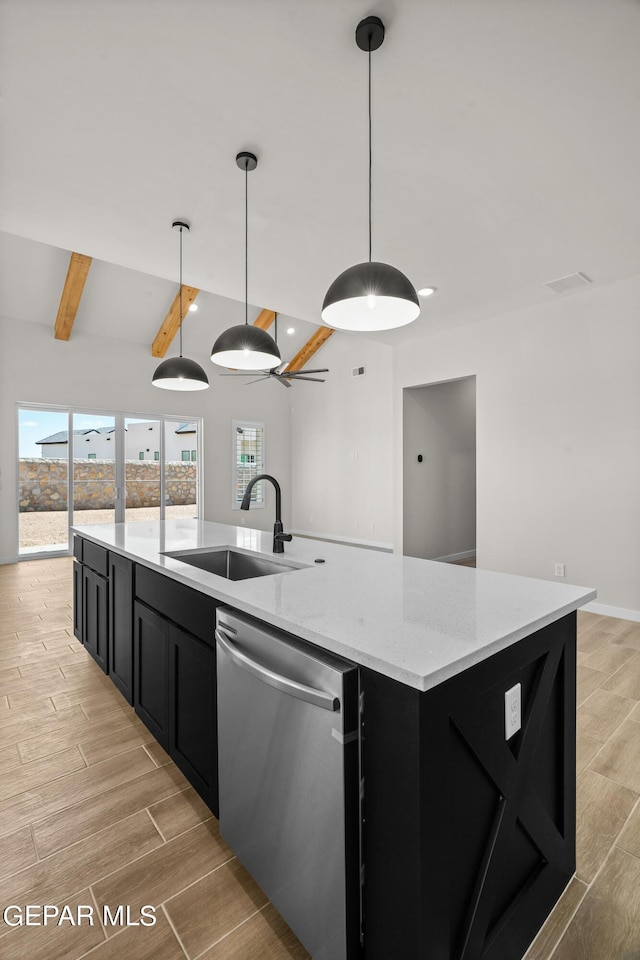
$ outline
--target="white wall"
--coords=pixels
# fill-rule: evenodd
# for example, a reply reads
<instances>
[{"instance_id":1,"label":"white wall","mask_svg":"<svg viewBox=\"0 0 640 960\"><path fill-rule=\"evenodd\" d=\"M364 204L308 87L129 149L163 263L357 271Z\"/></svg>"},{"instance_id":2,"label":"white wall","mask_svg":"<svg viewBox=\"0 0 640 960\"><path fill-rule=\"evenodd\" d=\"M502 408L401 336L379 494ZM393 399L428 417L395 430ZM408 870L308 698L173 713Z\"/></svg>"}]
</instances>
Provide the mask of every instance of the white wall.
<instances>
[{"instance_id":1,"label":"white wall","mask_svg":"<svg viewBox=\"0 0 640 960\"><path fill-rule=\"evenodd\" d=\"M120 410L144 416L177 415L186 421L195 416L204 416L204 515L205 519L271 529L274 517L274 499L270 484L267 488L267 501L265 509L252 509L250 514L231 509L231 422L233 418L259 420L266 424L266 468L280 481L283 492L283 518L287 527L291 522L290 415L288 394L278 383L267 382L247 387L242 379L220 378L214 366L208 363L209 391L186 393L159 390L150 383L157 362L146 345L87 335L79 328L68 342L54 340L51 326L2 318L0 324L0 562L16 559L17 537L17 510L16 501L17 467L16 402L74 406L96 411Z\"/></svg>"},{"instance_id":2,"label":"white wall","mask_svg":"<svg viewBox=\"0 0 640 960\"><path fill-rule=\"evenodd\" d=\"M434 560L475 551L476 497L475 378L404 389L403 440L403 497L404 501L403 550L405 555Z\"/></svg>"},{"instance_id":3,"label":"white wall","mask_svg":"<svg viewBox=\"0 0 640 960\"><path fill-rule=\"evenodd\" d=\"M392 538L392 409L392 348L360 336L336 332L313 358L309 367L329 367L325 384L295 383L290 391L292 407L292 426L293 530L391 547ZM365 365L365 376L352 378L352 367Z\"/></svg>"},{"instance_id":4,"label":"white wall","mask_svg":"<svg viewBox=\"0 0 640 960\"><path fill-rule=\"evenodd\" d=\"M567 582L597 587L599 603L640 612L640 278L569 294L540 305L395 348L395 437L399 449L402 441L402 389L417 384L477 375L477 556L480 567L552 579L554 562L565 562ZM397 455L394 487L397 492L395 521L396 545L401 545L403 532L401 457Z\"/></svg>"}]
</instances>

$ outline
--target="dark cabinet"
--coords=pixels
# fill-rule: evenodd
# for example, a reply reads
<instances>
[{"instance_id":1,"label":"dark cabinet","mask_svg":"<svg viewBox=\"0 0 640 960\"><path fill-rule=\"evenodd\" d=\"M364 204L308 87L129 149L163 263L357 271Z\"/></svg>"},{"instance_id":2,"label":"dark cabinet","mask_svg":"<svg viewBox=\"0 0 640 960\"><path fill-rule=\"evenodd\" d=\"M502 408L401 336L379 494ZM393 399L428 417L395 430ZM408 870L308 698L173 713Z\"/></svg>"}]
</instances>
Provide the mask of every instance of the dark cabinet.
<instances>
[{"instance_id":1,"label":"dark cabinet","mask_svg":"<svg viewBox=\"0 0 640 960\"><path fill-rule=\"evenodd\" d=\"M214 813L218 812L215 618L218 601L76 535L74 542L74 633L124 696L159 743L166 750Z\"/></svg>"},{"instance_id":2,"label":"dark cabinet","mask_svg":"<svg viewBox=\"0 0 640 960\"><path fill-rule=\"evenodd\" d=\"M134 677L133 700L135 710L153 735L166 750L169 746L168 726L169 716L169 678L168 665L169 622L140 602L134 602Z\"/></svg>"},{"instance_id":3,"label":"dark cabinet","mask_svg":"<svg viewBox=\"0 0 640 960\"><path fill-rule=\"evenodd\" d=\"M109 599L108 638L108 673L113 682L130 704L133 704L133 564L131 560L111 552L108 559Z\"/></svg>"},{"instance_id":4,"label":"dark cabinet","mask_svg":"<svg viewBox=\"0 0 640 960\"><path fill-rule=\"evenodd\" d=\"M83 605L82 574L82 564L74 559L73 568L73 628L74 636L82 643L84 642L83 627L83 614L82 609Z\"/></svg>"},{"instance_id":5,"label":"dark cabinet","mask_svg":"<svg viewBox=\"0 0 640 960\"><path fill-rule=\"evenodd\" d=\"M107 550L75 534L73 541L74 562L73 567L73 623L74 635L85 647L101 668L107 673L108 662L109 588L108 579Z\"/></svg>"},{"instance_id":6,"label":"dark cabinet","mask_svg":"<svg viewBox=\"0 0 640 960\"><path fill-rule=\"evenodd\" d=\"M216 648L206 645L172 624L169 628L169 753L211 809L217 811L217 725L216 702Z\"/></svg>"},{"instance_id":7,"label":"dark cabinet","mask_svg":"<svg viewBox=\"0 0 640 960\"><path fill-rule=\"evenodd\" d=\"M106 672L107 668L108 614L108 580L84 564L82 568L82 611L83 639L85 647L101 668Z\"/></svg>"}]
</instances>

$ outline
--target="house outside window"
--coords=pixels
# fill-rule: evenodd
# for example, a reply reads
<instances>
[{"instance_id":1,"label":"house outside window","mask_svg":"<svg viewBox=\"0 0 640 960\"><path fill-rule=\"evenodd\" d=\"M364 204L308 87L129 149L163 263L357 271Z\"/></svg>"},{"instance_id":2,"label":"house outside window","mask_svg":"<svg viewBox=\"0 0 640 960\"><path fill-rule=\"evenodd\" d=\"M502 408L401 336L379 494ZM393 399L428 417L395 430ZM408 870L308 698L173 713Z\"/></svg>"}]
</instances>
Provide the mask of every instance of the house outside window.
<instances>
[{"instance_id":1,"label":"house outside window","mask_svg":"<svg viewBox=\"0 0 640 960\"><path fill-rule=\"evenodd\" d=\"M189 462L191 458L189 450L182 450L181 453L181 458L183 462Z\"/></svg>"},{"instance_id":2,"label":"house outside window","mask_svg":"<svg viewBox=\"0 0 640 960\"><path fill-rule=\"evenodd\" d=\"M144 451L140 451L138 455L138 459L141 460L145 460Z\"/></svg>"},{"instance_id":3,"label":"house outside window","mask_svg":"<svg viewBox=\"0 0 640 960\"><path fill-rule=\"evenodd\" d=\"M93 460L94 460L97 458L97 454L95 453L88 453L88 459Z\"/></svg>"},{"instance_id":4,"label":"house outside window","mask_svg":"<svg viewBox=\"0 0 640 960\"><path fill-rule=\"evenodd\" d=\"M191 461L194 462L196 461L197 457L197 451L195 450L191 450Z\"/></svg>"},{"instance_id":5,"label":"house outside window","mask_svg":"<svg viewBox=\"0 0 640 960\"><path fill-rule=\"evenodd\" d=\"M159 451L154 451L154 461L159 461Z\"/></svg>"}]
</instances>

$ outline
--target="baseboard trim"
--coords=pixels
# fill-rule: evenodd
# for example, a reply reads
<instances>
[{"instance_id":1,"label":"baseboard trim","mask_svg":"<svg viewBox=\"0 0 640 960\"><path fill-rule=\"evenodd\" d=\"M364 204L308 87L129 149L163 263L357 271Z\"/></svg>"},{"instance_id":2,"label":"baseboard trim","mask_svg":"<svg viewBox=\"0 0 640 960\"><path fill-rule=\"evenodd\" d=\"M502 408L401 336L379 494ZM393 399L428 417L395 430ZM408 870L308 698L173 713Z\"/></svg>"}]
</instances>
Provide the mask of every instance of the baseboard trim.
<instances>
[{"instance_id":1,"label":"baseboard trim","mask_svg":"<svg viewBox=\"0 0 640 960\"><path fill-rule=\"evenodd\" d=\"M10 564L14 564L19 561L17 556L12 556L14 557L4 557L0 558L0 565Z\"/></svg>"},{"instance_id":2,"label":"baseboard trim","mask_svg":"<svg viewBox=\"0 0 640 960\"><path fill-rule=\"evenodd\" d=\"M436 562L453 562L459 560L472 558L476 558L476 549L470 550L434 558L430 558Z\"/></svg>"},{"instance_id":3,"label":"baseboard trim","mask_svg":"<svg viewBox=\"0 0 640 960\"><path fill-rule=\"evenodd\" d=\"M639 622L640 622L640 611L594 602L590 602L579 608L584 611L604 616Z\"/></svg>"},{"instance_id":4,"label":"baseboard trim","mask_svg":"<svg viewBox=\"0 0 640 960\"><path fill-rule=\"evenodd\" d=\"M379 551L393 553L393 545L387 542L363 540L346 537L336 534L319 534L321 533L293 529L291 532L295 535L309 539L346 545L350 545Z\"/></svg>"}]
</instances>

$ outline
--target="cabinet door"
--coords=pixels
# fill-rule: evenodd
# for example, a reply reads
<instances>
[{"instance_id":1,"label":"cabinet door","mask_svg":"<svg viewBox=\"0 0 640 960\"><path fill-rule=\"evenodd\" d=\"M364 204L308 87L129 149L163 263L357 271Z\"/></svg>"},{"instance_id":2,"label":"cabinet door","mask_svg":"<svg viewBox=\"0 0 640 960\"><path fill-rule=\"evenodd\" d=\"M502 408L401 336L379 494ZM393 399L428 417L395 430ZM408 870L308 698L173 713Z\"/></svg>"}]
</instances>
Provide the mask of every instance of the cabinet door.
<instances>
[{"instance_id":1,"label":"cabinet door","mask_svg":"<svg viewBox=\"0 0 640 960\"><path fill-rule=\"evenodd\" d=\"M133 703L133 565L130 560L115 553L109 553L109 675L113 682L129 703Z\"/></svg>"},{"instance_id":2,"label":"cabinet door","mask_svg":"<svg viewBox=\"0 0 640 960\"><path fill-rule=\"evenodd\" d=\"M168 641L169 622L137 601L134 606L134 707L136 712L163 748L168 749Z\"/></svg>"},{"instance_id":3,"label":"cabinet door","mask_svg":"<svg viewBox=\"0 0 640 960\"><path fill-rule=\"evenodd\" d=\"M85 647L103 670L107 673L108 615L108 583L106 579L84 565L82 571L82 585L83 631Z\"/></svg>"},{"instance_id":4,"label":"cabinet door","mask_svg":"<svg viewBox=\"0 0 640 960\"><path fill-rule=\"evenodd\" d=\"M203 643L171 624L169 628L169 753L217 817L218 813L216 683L216 649Z\"/></svg>"},{"instance_id":5,"label":"cabinet door","mask_svg":"<svg viewBox=\"0 0 640 960\"><path fill-rule=\"evenodd\" d=\"M84 642L83 633L83 589L82 564L74 560L73 567L73 631L76 638L82 643Z\"/></svg>"}]
</instances>

